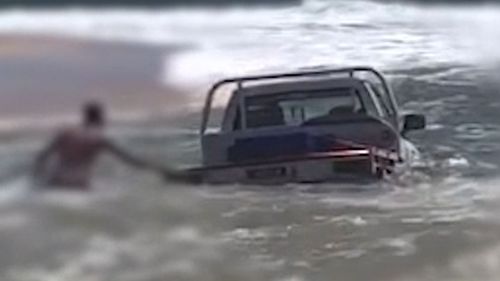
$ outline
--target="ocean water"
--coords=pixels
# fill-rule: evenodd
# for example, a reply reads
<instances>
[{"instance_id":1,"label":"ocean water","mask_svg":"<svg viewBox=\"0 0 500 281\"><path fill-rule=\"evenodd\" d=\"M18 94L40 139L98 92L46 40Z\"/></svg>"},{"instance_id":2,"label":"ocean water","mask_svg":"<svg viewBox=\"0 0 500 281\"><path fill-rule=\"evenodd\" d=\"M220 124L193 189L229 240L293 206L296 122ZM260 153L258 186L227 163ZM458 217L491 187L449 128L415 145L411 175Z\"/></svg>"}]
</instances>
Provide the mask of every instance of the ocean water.
<instances>
[{"instance_id":1,"label":"ocean water","mask_svg":"<svg viewBox=\"0 0 500 281\"><path fill-rule=\"evenodd\" d=\"M494 5L439 6L421 6L404 2L336 1L306 0L301 6L264 8L132 10L112 9L5 10L0 13L0 32L46 34L114 41L133 41L158 46L176 44L185 49L173 58L165 57L164 71L158 75L166 83L189 89L194 101L202 101L206 87L214 80L225 76L317 66L371 65L386 73L403 110L425 113L429 122L427 130L410 134L410 138L423 153L412 173L398 180L369 185L342 185L338 184L267 186L193 186L168 183L147 172L134 171L105 156L97 169L95 187L91 193L43 192L32 189L27 175L33 154L47 139L44 133L3 131L0 138L0 280L298 280L498 280L500 275L500 192L499 163L500 53L497 49L500 8ZM181 167L199 164L200 157L197 130L199 113L195 110L183 114L114 125L109 133L123 145L146 157Z\"/></svg>"}]
</instances>

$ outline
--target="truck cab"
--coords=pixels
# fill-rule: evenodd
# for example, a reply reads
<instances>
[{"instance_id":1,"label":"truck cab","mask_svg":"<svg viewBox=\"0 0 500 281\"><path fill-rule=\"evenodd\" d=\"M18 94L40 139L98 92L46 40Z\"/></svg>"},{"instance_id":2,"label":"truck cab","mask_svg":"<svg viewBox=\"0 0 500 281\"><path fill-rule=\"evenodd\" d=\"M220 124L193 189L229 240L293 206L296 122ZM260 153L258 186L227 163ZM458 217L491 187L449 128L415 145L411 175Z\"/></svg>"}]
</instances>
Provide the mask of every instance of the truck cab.
<instances>
[{"instance_id":1,"label":"truck cab","mask_svg":"<svg viewBox=\"0 0 500 281\"><path fill-rule=\"evenodd\" d=\"M251 165L264 165L275 162L288 162L292 159L307 159L314 155L328 156L332 153L352 153L368 151L369 157L380 154L384 154L385 161L393 164L405 160L407 141L403 138L406 131L425 128L425 117L417 115L400 116L396 101L384 77L378 72L370 68L357 68L308 71L280 74L227 79L216 84L209 93L205 105L201 130L201 139L204 167L241 167ZM217 130L208 133L207 126L212 106L212 101L218 90L225 84L235 84L224 112L221 124Z\"/></svg>"}]
</instances>

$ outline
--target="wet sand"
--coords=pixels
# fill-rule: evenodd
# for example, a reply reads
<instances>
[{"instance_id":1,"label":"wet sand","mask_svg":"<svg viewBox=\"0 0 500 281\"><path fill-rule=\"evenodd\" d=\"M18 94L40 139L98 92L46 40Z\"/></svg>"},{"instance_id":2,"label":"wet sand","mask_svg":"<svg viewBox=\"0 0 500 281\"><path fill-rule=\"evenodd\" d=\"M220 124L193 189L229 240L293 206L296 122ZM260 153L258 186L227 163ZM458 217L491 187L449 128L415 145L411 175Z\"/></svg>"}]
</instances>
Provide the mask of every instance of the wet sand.
<instances>
[{"instance_id":1,"label":"wet sand","mask_svg":"<svg viewBox=\"0 0 500 281\"><path fill-rule=\"evenodd\" d=\"M140 44L85 40L55 37L3 34L0 39L0 123L7 124L11 120L20 120L61 119L61 116L74 116L81 104L88 100L96 99L105 102L111 109L111 116L114 117L140 113L155 114L165 114L172 110L177 110L187 103L185 94L163 82L167 66L168 57L179 50L173 46L148 46Z\"/></svg>"}]
</instances>

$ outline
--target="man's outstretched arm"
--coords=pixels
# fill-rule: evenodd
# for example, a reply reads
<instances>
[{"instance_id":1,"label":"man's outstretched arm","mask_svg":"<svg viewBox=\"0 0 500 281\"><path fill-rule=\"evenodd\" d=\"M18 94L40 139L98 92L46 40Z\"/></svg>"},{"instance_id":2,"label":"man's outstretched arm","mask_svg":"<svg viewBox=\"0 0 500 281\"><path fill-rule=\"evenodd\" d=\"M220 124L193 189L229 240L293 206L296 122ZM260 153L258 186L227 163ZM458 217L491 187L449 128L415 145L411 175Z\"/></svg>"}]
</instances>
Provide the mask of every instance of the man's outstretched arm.
<instances>
[{"instance_id":1,"label":"man's outstretched arm","mask_svg":"<svg viewBox=\"0 0 500 281\"><path fill-rule=\"evenodd\" d=\"M111 142L107 142L106 147L110 152L119 158L126 163L135 167L146 169L150 169L157 172L161 174L165 180L173 182L194 183L202 183L202 177L201 173L197 173L188 171L178 170L172 168L157 164L145 161L134 156L119 147Z\"/></svg>"},{"instance_id":2,"label":"man's outstretched arm","mask_svg":"<svg viewBox=\"0 0 500 281\"><path fill-rule=\"evenodd\" d=\"M124 162L129 165L133 166L137 168L146 169L158 170L161 168L157 165L139 158L126 151L115 144L109 141L105 141L104 145L106 149L107 150Z\"/></svg>"}]
</instances>

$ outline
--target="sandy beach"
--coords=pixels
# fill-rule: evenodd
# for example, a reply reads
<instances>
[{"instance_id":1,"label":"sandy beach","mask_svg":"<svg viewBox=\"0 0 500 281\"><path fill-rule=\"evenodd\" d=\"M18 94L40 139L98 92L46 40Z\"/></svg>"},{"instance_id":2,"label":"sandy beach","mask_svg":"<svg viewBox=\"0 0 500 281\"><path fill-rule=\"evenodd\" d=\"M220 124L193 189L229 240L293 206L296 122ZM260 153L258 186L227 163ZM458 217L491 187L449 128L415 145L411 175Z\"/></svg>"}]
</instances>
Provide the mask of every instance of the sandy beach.
<instances>
[{"instance_id":1,"label":"sandy beach","mask_svg":"<svg viewBox=\"0 0 500 281\"><path fill-rule=\"evenodd\" d=\"M145 112L149 114L164 114L180 108L186 101L186 96L179 90L167 85L163 80L168 67L164 64L176 49L171 46L148 46L134 43L97 41L35 35L24 35L2 34L0 40L0 125L13 124L12 120L36 121L61 119L62 116L75 116L80 105L85 101L96 99L104 102L111 108L111 117L139 114Z\"/></svg>"}]
</instances>

